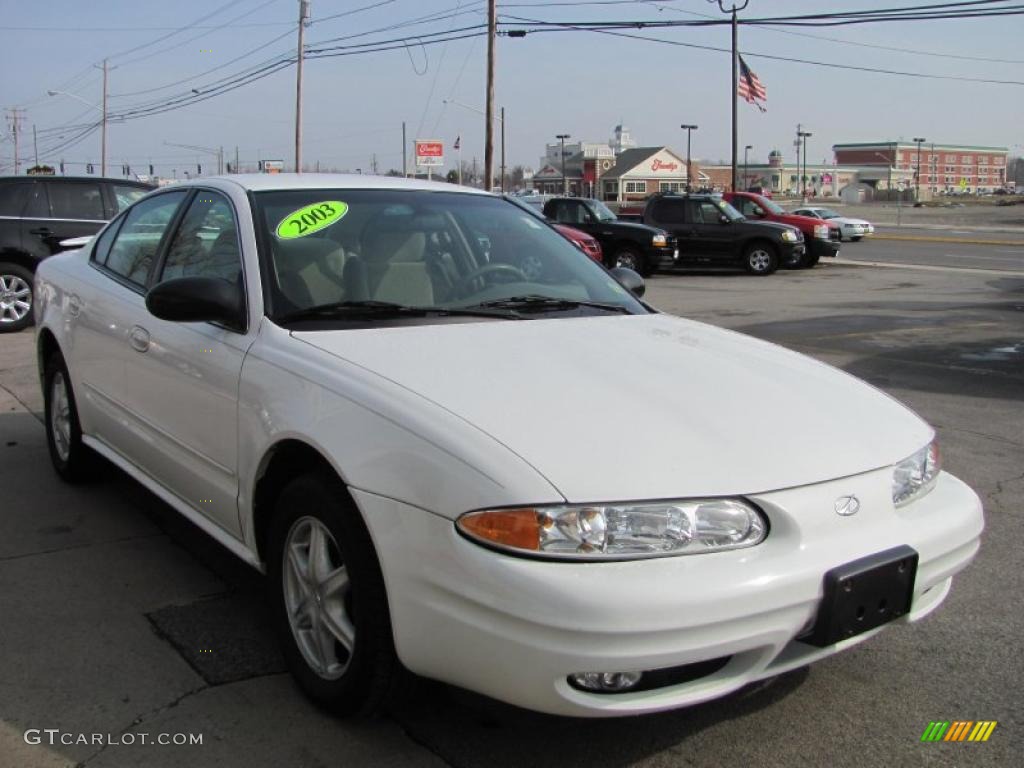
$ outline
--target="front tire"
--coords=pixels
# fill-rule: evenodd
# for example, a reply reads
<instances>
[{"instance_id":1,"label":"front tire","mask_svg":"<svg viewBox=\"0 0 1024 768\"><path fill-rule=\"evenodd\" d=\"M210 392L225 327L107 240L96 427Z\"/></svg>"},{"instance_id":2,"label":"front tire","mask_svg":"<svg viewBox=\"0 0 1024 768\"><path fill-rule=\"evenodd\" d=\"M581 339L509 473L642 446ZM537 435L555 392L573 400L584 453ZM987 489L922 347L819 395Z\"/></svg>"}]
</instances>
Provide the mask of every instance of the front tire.
<instances>
[{"instance_id":1,"label":"front tire","mask_svg":"<svg viewBox=\"0 0 1024 768\"><path fill-rule=\"evenodd\" d=\"M340 480L324 471L300 476L285 487L277 500L268 553L268 590L275 622L288 666L302 691L318 705L342 715L377 713L393 700L407 674L395 654L387 596L380 567L369 533Z\"/></svg>"},{"instance_id":2,"label":"front tire","mask_svg":"<svg viewBox=\"0 0 1024 768\"><path fill-rule=\"evenodd\" d=\"M857 237L852 237L850 238L851 242L857 242L861 240L862 238L862 236L855 236Z\"/></svg>"},{"instance_id":3,"label":"front tire","mask_svg":"<svg viewBox=\"0 0 1024 768\"><path fill-rule=\"evenodd\" d=\"M744 252L743 262L746 270L751 274L759 276L768 275L776 271L778 264L778 255L770 244L762 242L755 242L748 246Z\"/></svg>"},{"instance_id":4,"label":"front tire","mask_svg":"<svg viewBox=\"0 0 1024 768\"><path fill-rule=\"evenodd\" d=\"M33 274L27 269L19 265L10 263L0 263L0 333L20 331L33 323L32 300Z\"/></svg>"},{"instance_id":5,"label":"front tire","mask_svg":"<svg viewBox=\"0 0 1024 768\"><path fill-rule=\"evenodd\" d=\"M649 264L647 260L634 248L628 246L617 249L614 253L609 268L614 269L614 268L623 267L631 269L639 274L643 277L650 277L654 270Z\"/></svg>"},{"instance_id":6,"label":"front tire","mask_svg":"<svg viewBox=\"0 0 1024 768\"><path fill-rule=\"evenodd\" d=\"M47 359L44 369L44 409L48 450L54 469L61 478L70 483L81 483L91 477L96 467L96 456L82 441L82 435L76 403L66 365L60 353L55 352Z\"/></svg>"}]
</instances>

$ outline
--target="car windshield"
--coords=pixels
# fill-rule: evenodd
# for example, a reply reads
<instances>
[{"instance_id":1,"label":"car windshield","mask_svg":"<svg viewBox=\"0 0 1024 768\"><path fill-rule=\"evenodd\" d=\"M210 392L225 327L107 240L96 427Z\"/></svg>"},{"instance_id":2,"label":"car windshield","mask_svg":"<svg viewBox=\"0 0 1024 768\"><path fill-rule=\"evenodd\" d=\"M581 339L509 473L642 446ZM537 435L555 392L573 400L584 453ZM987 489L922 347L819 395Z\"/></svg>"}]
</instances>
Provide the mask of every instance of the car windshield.
<instances>
[{"instance_id":1,"label":"car windshield","mask_svg":"<svg viewBox=\"0 0 1024 768\"><path fill-rule=\"evenodd\" d=\"M786 212L776 203L770 199L759 196L757 200L758 204L775 215L785 215Z\"/></svg>"},{"instance_id":2,"label":"car windshield","mask_svg":"<svg viewBox=\"0 0 1024 768\"><path fill-rule=\"evenodd\" d=\"M606 206L601 201L595 200L589 200L587 204L596 217L598 221L613 221L617 220L617 216Z\"/></svg>"},{"instance_id":3,"label":"car windshield","mask_svg":"<svg viewBox=\"0 0 1024 768\"><path fill-rule=\"evenodd\" d=\"M740 221L745 219L744 215L742 214L728 202L720 198L714 198L714 202L720 212L724 215L731 221Z\"/></svg>"},{"instance_id":4,"label":"car windshield","mask_svg":"<svg viewBox=\"0 0 1024 768\"><path fill-rule=\"evenodd\" d=\"M557 317L617 313L643 314L649 311L607 272L541 220L512 202L487 195L416 190L303 189L260 192L254 194L264 272L268 282L268 313L276 322L311 316L343 320L349 317L391 319L395 316L445 316L473 314L491 317Z\"/></svg>"},{"instance_id":5,"label":"car windshield","mask_svg":"<svg viewBox=\"0 0 1024 768\"><path fill-rule=\"evenodd\" d=\"M839 218L839 214L829 209L821 208L816 210L819 215L822 219L830 219Z\"/></svg>"}]
</instances>

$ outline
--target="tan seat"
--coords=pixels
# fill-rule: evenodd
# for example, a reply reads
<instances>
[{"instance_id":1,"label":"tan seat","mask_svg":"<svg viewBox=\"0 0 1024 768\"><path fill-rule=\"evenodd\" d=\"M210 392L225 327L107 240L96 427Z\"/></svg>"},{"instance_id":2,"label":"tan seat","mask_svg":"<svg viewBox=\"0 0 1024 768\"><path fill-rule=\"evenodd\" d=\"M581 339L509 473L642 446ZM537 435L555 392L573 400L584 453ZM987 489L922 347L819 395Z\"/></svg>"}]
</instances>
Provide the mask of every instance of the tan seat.
<instances>
[{"instance_id":1,"label":"tan seat","mask_svg":"<svg viewBox=\"0 0 1024 768\"><path fill-rule=\"evenodd\" d=\"M429 305L434 303L434 288L425 262L426 236L422 231L398 230L387 231L375 230L363 245L363 255L366 260L370 294L373 299L409 305Z\"/></svg>"},{"instance_id":2,"label":"tan seat","mask_svg":"<svg viewBox=\"0 0 1024 768\"><path fill-rule=\"evenodd\" d=\"M346 255L344 250L336 241L320 238L310 238L278 242L276 246L278 252L275 262L282 292L289 301L299 308L335 302L344 300L341 276L343 272Z\"/></svg>"}]
</instances>

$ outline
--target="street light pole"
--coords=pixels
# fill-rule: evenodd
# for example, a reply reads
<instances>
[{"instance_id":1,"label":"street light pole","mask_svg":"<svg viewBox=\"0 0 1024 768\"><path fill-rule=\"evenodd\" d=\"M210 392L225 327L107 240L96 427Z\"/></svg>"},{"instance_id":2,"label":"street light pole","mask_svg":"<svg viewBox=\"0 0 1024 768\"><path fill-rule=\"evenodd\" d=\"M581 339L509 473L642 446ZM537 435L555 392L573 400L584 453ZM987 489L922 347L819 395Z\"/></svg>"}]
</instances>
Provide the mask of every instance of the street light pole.
<instances>
[{"instance_id":1,"label":"street light pole","mask_svg":"<svg viewBox=\"0 0 1024 768\"><path fill-rule=\"evenodd\" d=\"M102 64L103 76L102 115L101 144L101 175L106 178L107 160L107 116L108 80L108 70L107 59L104 59Z\"/></svg>"},{"instance_id":2,"label":"street light pole","mask_svg":"<svg viewBox=\"0 0 1024 768\"><path fill-rule=\"evenodd\" d=\"M803 165L801 173L801 191L803 204L807 204L807 180L806 161L807 139L813 135L811 132L802 131L798 131L798 138L801 140L803 148ZM798 165L799 163L799 153L798 155Z\"/></svg>"},{"instance_id":3,"label":"street light pole","mask_svg":"<svg viewBox=\"0 0 1024 768\"><path fill-rule=\"evenodd\" d=\"M922 137L916 137L912 139L917 145L917 171L915 177L915 203L920 202L920 187L921 165L921 148L926 139Z\"/></svg>"},{"instance_id":4,"label":"street light pole","mask_svg":"<svg viewBox=\"0 0 1024 768\"><path fill-rule=\"evenodd\" d=\"M555 136L561 142L561 171L563 179L563 195L568 196L568 186L565 167L565 140L571 137L569 134L559 134Z\"/></svg>"},{"instance_id":5,"label":"street light pole","mask_svg":"<svg viewBox=\"0 0 1024 768\"><path fill-rule=\"evenodd\" d=\"M682 124L680 128L687 131L687 152L686 167L687 171L686 182L686 190L688 194L691 190L692 164L691 161L691 134L693 130L697 130L698 126L694 124ZM734 184L735 182L735 171L734 173Z\"/></svg>"},{"instance_id":6,"label":"street light pole","mask_svg":"<svg viewBox=\"0 0 1024 768\"><path fill-rule=\"evenodd\" d=\"M746 145L744 149L744 169L743 182L742 186L745 190L749 186L748 169L748 151L754 147L751 145Z\"/></svg>"}]
</instances>

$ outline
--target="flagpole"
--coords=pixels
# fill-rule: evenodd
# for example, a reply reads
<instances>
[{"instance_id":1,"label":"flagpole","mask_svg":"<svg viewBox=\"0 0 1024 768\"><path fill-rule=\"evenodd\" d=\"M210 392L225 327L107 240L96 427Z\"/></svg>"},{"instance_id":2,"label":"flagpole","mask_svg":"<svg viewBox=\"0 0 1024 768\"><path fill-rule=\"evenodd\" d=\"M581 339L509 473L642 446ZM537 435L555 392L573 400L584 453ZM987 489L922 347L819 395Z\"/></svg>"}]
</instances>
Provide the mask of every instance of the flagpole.
<instances>
[{"instance_id":1,"label":"flagpole","mask_svg":"<svg viewBox=\"0 0 1024 768\"><path fill-rule=\"evenodd\" d=\"M737 184L738 143L738 70L739 66L738 41L738 23L737 12L746 8L750 0L743 0L742 4L733 3L730 9L726 9L724 0L717 0L721 12L731 14L732 62L732 93L731 97L732 111L731 181L731 189L736 192Z\"/></svg>"},{"instance_id":2,"label":"flagpole","mask_svg":"<svg viewBox=\"0 0 1024 768\"><path fill-rule=\"evenodd\" d=\"M463 185L462 166L461 132L457 138L458 144L458 183L461 187Z\"/></svg>"}]
</instances>

